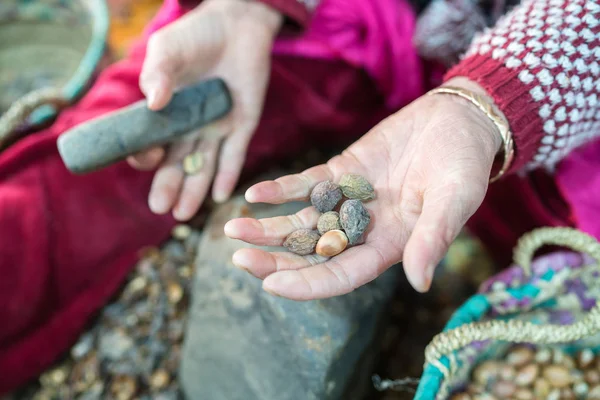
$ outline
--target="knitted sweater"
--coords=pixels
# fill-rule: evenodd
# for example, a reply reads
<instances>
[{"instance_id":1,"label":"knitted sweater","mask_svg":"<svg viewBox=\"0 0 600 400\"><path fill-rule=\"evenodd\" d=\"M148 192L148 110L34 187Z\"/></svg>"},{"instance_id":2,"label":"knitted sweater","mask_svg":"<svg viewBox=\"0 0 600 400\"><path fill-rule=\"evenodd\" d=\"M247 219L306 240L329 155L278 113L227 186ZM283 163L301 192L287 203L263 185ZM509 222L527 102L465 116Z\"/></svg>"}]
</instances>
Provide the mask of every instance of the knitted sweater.
<instances>
[{"instance_id":1,"label":"knitted sweater","mask_svg":"<svg viewBox=\"0 0 600 400\"><path fill-rule=\"evenodd\" d=\"M527 170L543 166L550 170L574 149L587 143L600 134L600 112L597 93L600 89L600 5L595 0L525 0L506 15L492 28L482 33L473 42L465 57L446 74L446 79L458 76L463 76L479 83L490 95L508 119L515 139L516 157L511 170ZM261 0L276 7L301 25L305 25L318 0ZM297 13L299 3L304 5L306 13Z\"/></svg>"}]
</instances>

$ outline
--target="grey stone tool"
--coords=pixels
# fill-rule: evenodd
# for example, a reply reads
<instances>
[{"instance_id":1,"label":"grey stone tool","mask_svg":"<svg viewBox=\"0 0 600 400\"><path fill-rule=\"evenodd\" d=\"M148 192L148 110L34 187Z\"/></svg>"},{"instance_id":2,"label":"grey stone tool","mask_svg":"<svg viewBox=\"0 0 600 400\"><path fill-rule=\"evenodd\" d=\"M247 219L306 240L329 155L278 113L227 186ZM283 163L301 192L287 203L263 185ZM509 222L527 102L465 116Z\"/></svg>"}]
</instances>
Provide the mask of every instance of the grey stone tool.
<instances>
[{"instance_id":1,"label":"grey stone tool","mask_svg":"<svg viewBox=\"0 0 600 400\"><path fill-rule=\"evenodd\" d=\"M83 174L97 170L122 160L128 156L153 146L169 143L226 115L232 108L231 95L224 81L218 78L205 81L195 86L186 88L174 94L171 102L161 111L150 111L147 107L145 99L115 112L79 125L60 136L57 143L59 152L66 167L75 174Z\"/></svg>"}]
</instances>

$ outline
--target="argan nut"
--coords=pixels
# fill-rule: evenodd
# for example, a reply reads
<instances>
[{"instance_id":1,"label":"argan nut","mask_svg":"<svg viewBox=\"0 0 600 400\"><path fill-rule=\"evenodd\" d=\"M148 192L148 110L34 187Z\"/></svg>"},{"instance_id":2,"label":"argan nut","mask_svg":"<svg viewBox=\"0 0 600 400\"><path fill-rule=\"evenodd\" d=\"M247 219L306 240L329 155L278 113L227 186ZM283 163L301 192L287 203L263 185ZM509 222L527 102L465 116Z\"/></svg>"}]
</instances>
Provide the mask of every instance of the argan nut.
<instances>
[{"instance_id":1,"label":"argan nut","mask_svg":"<svg viewBox=\"0 0 600 400\"><path fill-rule=\"evenodd\" d=\"M592 387L588 393L587 399L590 400L600 400L600 385L598 385L593 387Z\"/></svg>"},{"instance_id":2,"label":"argan nut","mask_svg":"<svg viewBox=\"0 0 600 400\"><path fill-rule=\"evenodd\" d=\"M519 386L523 387L531 385L537 378L539 374L539 365L532 363L530 363L520 369L517 374L515 378L515 383Z\"/></svg>"},{"instance_id":3,"label":"argan nut","mask_svg":"<svg viewBox=\"0 0 600 400\"><path fill-rule=\"evenodd\" d=\"M321 215L318 220L317 224L317 228L318 232L322 235L329 231L336 230L342 230L339 213L334 211L330 211Z\"/></svg>"},{"instance_id":4,"label":"argan nut","mask_svg":"<svg viewBox=\"0 0 600 400\"><path fill-rule=\"evenodd\" d=\"M535 397L539 399L543 399L547 397L551 391L551 387L547 380L543 378L538 378L534 383L534 393Z\"/></svg>"},{"instance_id":5,"label":"argan nut","mask_svg":"<svg viewBox=\"0 0 600 400\"><path fill-rule=\"evenodd\" d=\"M301 229L296 231L295 231L288 235L283 244L285 248L294 253L300 255L308 255L314 252L315 248L320 236L317 232L309 229Z\"/></svg>"},{"instance_id":6,"label":"argan nut","mask_svg":"<svg viewBox=\"0 0 600 400\"><path fill-rule=\"evenodd\" d=\"M590 349L584 349L578 353L577 358L579 368L584 369L586 369L591 366L592 362L593 362L595 357L593 351Z\"/></svg>"},{"instance_id":7,"label":"argan nut","mask_svg":"<svg viewBox=\"0 0 600 400\"><path fill-rule=\"evenodd\" d=\"M571 382L571 377L568 368L562 365L553 364L548 366L544 368L543 374L544 378L550 383L550 385L556 388L563 388L568 386Z\"/></svg>"},{"instance_id":8,"label":"argan nut","mask_svg":"<svg viewBox=\"0 0 600 400\"><path fill-rule=\"evenodd\" d=\"M528 347L524 346L517 346L510 351L506 357L506 361L510 364L516 367L522 366L530 362L534 357L534 353L532 349Z\"/></svg>"},{"instance_id":9,"label":"argan nut","mask_svg":"<svg viewBox=\"0 0 600 400\"><path fill-rule=\"evenodd\" d=\"M522 388L519 388L514 394L514 399L517 400L535 400L535 398L533 394L530 390Z\"/></svg>"},{"instance_id":10,"label":"argan nut","mask_svg":"<svg viewBox=\"0 0 600 400\"><path fill-rule=\"evenodd\" d=\"M324 213L333 210L342 198L342 191L338 185L330 181L323 181L315 186L311 194L311 203L319 212Z\"/></svg>"},{"instance_id":11,"label":"argan nut","mask_svg":"<svg viewBox=\"0 0 600 400\"><path fill-rule=\"evenodd\" d=\"M500 398L512 398L512 397L517 389L516 385L512 382L504 381L498 381L493 384L492 389L492 393L496 396Z\"/></svg>"},{"instance_id":12,"label":"argan nut","mask_svg":"<svg viewBox=\"0 0 600 400\"><path fill-rule=\"evenodd\" d=\"M373 188L371 184L363 177L359 175L355 174L346 174L341 177L339 184L344 195L349 199L355 199L363 201L371 200L375 198L375 193Z\"/></svg>"},{"instance_id":13,"label":"argan nut","mask_svg":"<svg viewBox=\"0 0 600 400\"><path fill-rule=\"evenodd\" d=\"M366 230L370 222L370 216L367 210L359 200L346 200L343 204L340 210L340 222L349 240L349 244L353 245L356 244Z\"/></svg>"},{"instance_id":14,"label":"argan nut","mask_svg":"<svg viewBox=\"0 0 600 400\"><path fill-rule=\"evenodd\" d=\"M316 254L326 257L332 257L337 255L344 251L348 244L348 239L346 235L343 231L339 230L332 230L327 232L321 237L317 243L316 248Z\"/></svg>"},{"instance_id":15,"label":"argan nut","mask_svg":"<svg viewBox=\"0 0 600 400\"><path fill-rule=\"evenodd\" d=\"M491 360L487 360L478 365L473 372L473 378L476 383L483 385L487 385L498 376L500 367L498 362Z\"/></svg>"}]
</instances>

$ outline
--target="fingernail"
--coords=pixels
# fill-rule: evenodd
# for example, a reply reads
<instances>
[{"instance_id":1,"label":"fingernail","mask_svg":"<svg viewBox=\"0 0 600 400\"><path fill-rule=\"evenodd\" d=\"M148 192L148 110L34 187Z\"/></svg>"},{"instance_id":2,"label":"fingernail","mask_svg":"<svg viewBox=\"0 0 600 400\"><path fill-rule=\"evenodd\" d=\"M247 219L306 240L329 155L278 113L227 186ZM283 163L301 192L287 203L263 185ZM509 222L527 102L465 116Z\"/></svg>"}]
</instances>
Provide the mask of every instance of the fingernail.
<instances>
[{"instance_id":1,"label":"fingernail","mask_svg":"<svg viewBox=\"0 0 600 400\"><path fill-rule=\"evenodd\" d=\"M157 95L156 91L157 90L153 88L151 89L150 89L147 95L147 102L150 107L155 103Z\"/></svg>"},{"instance_id":2,"label":"fingernail","mask_svg":"<svg viewBox=\"0 0 600 400\"><path fill-rule=\"evenodd\" d=\"M176 220L181 221L188 220L187 216L190 214L188 209L182 206L179 206L173 210L173 216Z\"/></svg>"},{"instance_id":3,"label":"fingernail","mask_svg":"<svg viewBox=\"0 0 600 400\"><path fill-rule=\"evenodd\" d=\"M215 192L213 196L213 200L217 203L223 203L228 200L228 195L224 192Z\"/></svg>"},{"instance_id":4,"label":"fingernail","mask_svg":"<svg viewBox=\"0 0 600 400\"><path fill-rule=\"evenodd\" d=\"M234 266L245 271L249 273L251 273L249 268L247 265L247 260L244 256L243 253L237 252L232 256L232 262Z\"/></svg>"},{"instance_id":5,"label":"fingernail","mask_svg":"<svg viewBox=\"0 0 600 400\"><path fill-rule=\"evenodd\" d=\"M157 214L163 214L167 212L169 206L165 196L155 195L155 196L151 196L149 199L149 206L152 212L153 212Z\"/></svg>"},{"instance_id":6,"label":"fingernail","mask_svg":"<svg viewBox=\"0 0 600 400\"><path fill-rule=\"evenodd\" d=\"M429 264L425 269L423 279L423 292L427 292L430 289L432 282L436 266L436 264Z\"/></svg>"}]
</instances>

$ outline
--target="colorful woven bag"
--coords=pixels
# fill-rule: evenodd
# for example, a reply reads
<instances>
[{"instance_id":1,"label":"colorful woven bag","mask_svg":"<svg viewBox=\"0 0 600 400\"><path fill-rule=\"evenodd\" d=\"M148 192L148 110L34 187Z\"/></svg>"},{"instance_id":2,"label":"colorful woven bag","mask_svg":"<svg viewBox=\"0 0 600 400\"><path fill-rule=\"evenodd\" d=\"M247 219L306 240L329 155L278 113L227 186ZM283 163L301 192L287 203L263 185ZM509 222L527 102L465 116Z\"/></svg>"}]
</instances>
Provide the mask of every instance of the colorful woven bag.
<instances>
[{"instance_id":1,"label":"colorful woven bag","mask_svg":"<svg viewBox=\"0 0 600 400\"><path fill-rule=\"evenodd\" d=\"M515 343L524 343L556 346L569 353L585 348L600 350L600 303L596 304L600 296L600 244L592 237L571 228L542 228L523 237L516 248L514 256L515 265L483 284L479 293L472 297L457 310L446 326L444 331L433 339L425 351L426 365L414 399L421 400L447 399L452 392L464 386L469 380L472 368L483 360L497 358ZM555 252L532 260L534 253L547 244L572 249L576 252Z\"/></svg>"}]
</instances>

